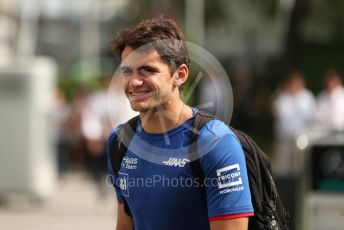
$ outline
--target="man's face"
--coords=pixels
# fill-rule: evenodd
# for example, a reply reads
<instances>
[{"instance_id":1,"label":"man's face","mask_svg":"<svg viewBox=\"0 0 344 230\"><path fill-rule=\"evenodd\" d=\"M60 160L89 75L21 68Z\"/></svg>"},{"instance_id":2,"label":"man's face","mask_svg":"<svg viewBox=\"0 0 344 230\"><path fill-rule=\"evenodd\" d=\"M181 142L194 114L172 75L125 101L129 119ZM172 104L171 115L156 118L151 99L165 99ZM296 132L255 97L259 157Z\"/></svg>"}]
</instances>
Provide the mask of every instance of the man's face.
<instances>
[{"instance_id":1,"label":"man's face","mask_svg":"<svg viewBox=\"0 0 344 230\"><path fill-rule=\"evenodd\" d=\"M340 80L338 79L340 78L334 77L327 77L325 80L325 85L326 89L328 92L332 92L337 86L341 84Z\"/></svg>"},{"instance_id":2,"label":"man's face","mask_svg":"<svg viewBox=\"0 0 344 230\"><path fill-rule=\"evenodd\" d=\"M131 47L126 47L122 54L122 60L120 70L120 75L124 78L125 86L125 93L130 102L131 106L134 111L144 112L170 102L171 100L175 99L176 95L179 97L178 87L173 86L175 76L171 74L171 67L163 61L155 50L143 51L134 51Z\"/></svg>"},{"instance_id":3,"label":"man's face","mask_svg":"<svg viewBox=\"0 0 344 230\"><path fill-rule=\"evenodd\" d=\"M290 89L292 94L296 94L300 92L304 87L305 84L302 78L296 77L297 78L292 78L290 81Z\"/></svg>"}]
</instances>

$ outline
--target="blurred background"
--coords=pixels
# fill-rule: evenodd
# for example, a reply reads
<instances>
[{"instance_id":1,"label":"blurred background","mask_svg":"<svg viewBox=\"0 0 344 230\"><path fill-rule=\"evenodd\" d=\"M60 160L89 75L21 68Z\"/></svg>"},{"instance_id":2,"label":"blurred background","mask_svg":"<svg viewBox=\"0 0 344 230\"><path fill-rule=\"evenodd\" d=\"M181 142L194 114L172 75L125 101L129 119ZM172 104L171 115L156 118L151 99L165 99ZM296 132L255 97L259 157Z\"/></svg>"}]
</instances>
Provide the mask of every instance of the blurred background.
<instances>
[{"instance_id":1,"label":"blurred background","mask_svg":"<svg viewBox=\"0 0 344 230\"><path fill-rule=\"evenodd\" d=\"M292 217L292 229L342 229L344 222L344 93L342 82L344 71L343 55L344 51L344 0L240 0L72 0L0 0L0 228L13 230L26 229L115 229L116 204L114 191L105 183L106 163L104 148L107 137L113 126L125 121L134 115L120 92L115 92L111 123L107 113L107 91L112 76L118 64L109 47L109 41L122 28L133 25L145 18L161 15L175 19L182 27L187 40L205 48L219 60L227 72L233 87L234 105L231 125L249 133L272 159L272 169L284 203ZM203 81L188 102L193 105L201 104L213 96L207 82ZM193 72L190 83L196 77Z\"/></svg>"}]
</instances>

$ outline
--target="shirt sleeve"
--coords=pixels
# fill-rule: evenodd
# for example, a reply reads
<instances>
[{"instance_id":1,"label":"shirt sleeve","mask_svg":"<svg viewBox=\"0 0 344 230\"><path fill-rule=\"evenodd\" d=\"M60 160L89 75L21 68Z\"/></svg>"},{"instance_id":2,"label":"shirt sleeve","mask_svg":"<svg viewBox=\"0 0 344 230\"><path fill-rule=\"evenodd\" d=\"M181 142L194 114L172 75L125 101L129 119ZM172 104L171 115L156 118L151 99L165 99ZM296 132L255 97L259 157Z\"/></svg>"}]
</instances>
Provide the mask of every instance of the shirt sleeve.
<instances>
[{"instance_id":1,"label":"shirt sleeve","mask_svg":"<svg viewBox=\"0 0 344 230\"><path fill-rule=\"evenodd\" d=\"M223 123L217 120L208 123L200 133L201 139L206 140L207 143L212 143L211 147L208 146L209 151L201 157L201 165L205 175L205 179L204 183L206 187L207 196L208 216L210 221L222 219L235 218L253 215L253 210L246 168L245 156L240 143L234 133ZM201 145L197 147L200 149Z\"/></svg>"},{"instance_id":2,"label":"shirt sleeve","mask_svg":"<svg viewBox=\"0 0 344 230\"><path fill-rule=\"evenodd\" d=\"M111 133L108 139L106 150L107 151L107 155L108 173L108 182L109 180L115 189L115 191L117 199L118 202L121 203L123 202L123 198L120 187L119 187L118 183L118 179L115 174L112 165L111 155L112 157L111 150L111 146L113 143L117 133L120 128L121 127L115 128Z\"/></svg>"}]
</instances>

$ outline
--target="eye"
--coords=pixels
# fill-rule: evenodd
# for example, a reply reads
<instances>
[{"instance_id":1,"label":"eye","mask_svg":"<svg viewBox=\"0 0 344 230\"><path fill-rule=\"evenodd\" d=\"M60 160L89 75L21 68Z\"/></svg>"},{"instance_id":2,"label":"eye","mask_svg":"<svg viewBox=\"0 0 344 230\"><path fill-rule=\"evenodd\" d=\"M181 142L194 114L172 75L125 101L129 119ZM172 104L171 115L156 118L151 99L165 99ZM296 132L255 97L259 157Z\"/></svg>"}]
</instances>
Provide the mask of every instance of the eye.
<instances>
[{"instance_id":1,"label":"eye","mask_svg":"<svg viewBox=\"0 0 344 230\"><path fill-rule=\"evenodd\" d=\"M147 67L145 67L140 70L140 71L142 75L147 76L148 76L156 72L153 68Z\"/></svg>"},{"instance_id":2,"label":"eye","mask_svg":"<svg viewBox=\"0 0 344 230\"><path fill-rule=\"evenodd\" d=\"M130 76L133 72L130 68L122 68L121 71L121 75L126 76Z\"/></svg>"}]
</instances>

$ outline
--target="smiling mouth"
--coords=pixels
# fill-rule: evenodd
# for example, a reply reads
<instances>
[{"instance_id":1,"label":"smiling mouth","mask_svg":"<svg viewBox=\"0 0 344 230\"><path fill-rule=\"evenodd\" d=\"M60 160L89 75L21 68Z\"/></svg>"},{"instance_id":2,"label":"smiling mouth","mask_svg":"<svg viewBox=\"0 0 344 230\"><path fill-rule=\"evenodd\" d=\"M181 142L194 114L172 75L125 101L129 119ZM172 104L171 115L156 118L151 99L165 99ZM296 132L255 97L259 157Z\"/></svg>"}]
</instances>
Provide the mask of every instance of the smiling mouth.
<instances>
[{"instance_id":1,"label":"smiling mouth","mask_svg":"<svg viewBox=\"0 0 344 230\"><path fill-rule=\"evenodd\" d=\"M128 97L130 102L136 101L143 100L156 94L156 92L155 91L147 90L145 91L129 91L128 93Z\"/></svg>"}]
</instances>

